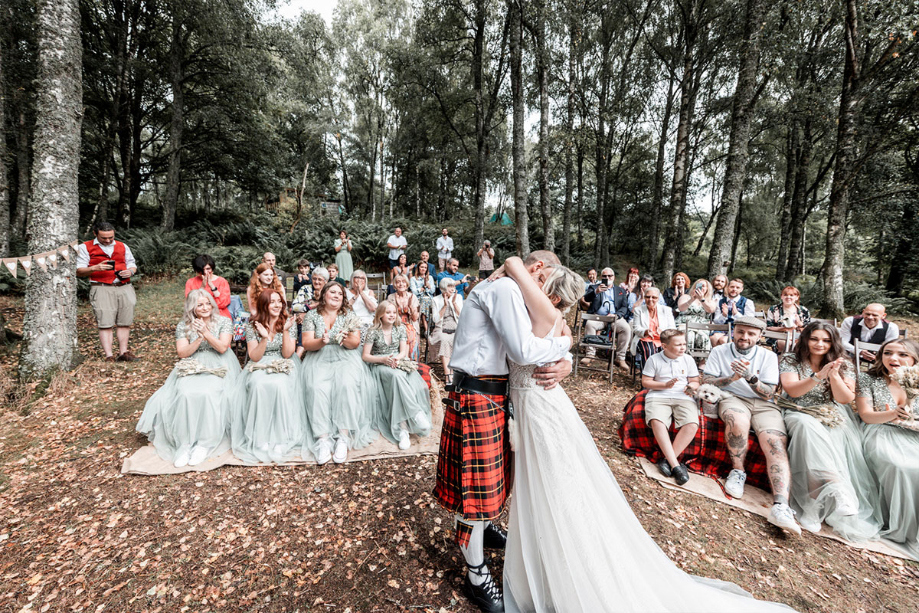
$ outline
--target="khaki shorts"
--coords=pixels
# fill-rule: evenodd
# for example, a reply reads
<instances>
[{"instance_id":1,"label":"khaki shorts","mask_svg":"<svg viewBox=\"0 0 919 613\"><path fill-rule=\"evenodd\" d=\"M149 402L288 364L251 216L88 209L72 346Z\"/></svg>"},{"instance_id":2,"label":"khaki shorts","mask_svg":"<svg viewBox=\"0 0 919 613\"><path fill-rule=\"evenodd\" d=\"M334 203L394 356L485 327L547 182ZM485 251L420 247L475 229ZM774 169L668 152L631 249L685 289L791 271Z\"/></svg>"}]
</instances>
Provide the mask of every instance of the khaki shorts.
<instances>
[{"instance_id":1,"label":"khaki shorts","mask_svg":"<svg viewBox=\"0 0 919 613\"><path fill-rule=\"evenodd\" d=\"M776 405L760 398L745 398L736 396L721 400L718 405L719 417L724 418L725 409L731 409L746 414L750 419L753 430L758 433L771 430L786 433L784 420L780 411Z\"/></svg>"},{"instance_id":2,"label":"khaki shorts","mask_svg":"<svg viewBox=\"0 0 919 613\"><path fill-rule=\"evenodd\" d=\"M699 410L695 401L690 399L672 398L656 398L652 397L645 400L645 421L649 426L652 419L660 420L668 429L673 421L679 429L689 423L699 424Z\"/></svg>"},{"instance_id":3,"label":"khaki shorts","mask_svg":"<svg viewBox=\"0 0 919 613\"><path fill-rule=\"evenodd\" d=\"M438 262L439 268L441 271L445 270L446 265L449 264L449 263L452 258L442 258L438 257Z\"/></svg>"},{"instance_id":4,"label":"khaki shorts","mask_svg":"<svg viewBox=\"0 0 919 613\"><path fill-rule=\"evenodd\" d=\"M136 294L131 284L117 286L105 285L92 285L90 291L90 300L97 322L97 328L102 329L109 329L115 327L128 327L133 324L134 308L136 304Z\"/></svg>"}]
</instances>

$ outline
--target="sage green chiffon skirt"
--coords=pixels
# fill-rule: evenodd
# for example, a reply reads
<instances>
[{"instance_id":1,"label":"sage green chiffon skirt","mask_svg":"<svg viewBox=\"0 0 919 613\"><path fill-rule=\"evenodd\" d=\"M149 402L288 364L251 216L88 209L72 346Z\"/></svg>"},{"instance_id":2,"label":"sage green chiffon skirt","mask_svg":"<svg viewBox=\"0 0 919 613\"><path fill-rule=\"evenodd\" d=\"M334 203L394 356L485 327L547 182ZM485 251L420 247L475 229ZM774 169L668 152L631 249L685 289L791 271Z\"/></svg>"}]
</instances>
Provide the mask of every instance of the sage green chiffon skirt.
<instances>
[{"instance_id":1,"label":"sage green chiffon skirt","mask_svg":"<svg viewBox=\"0 0 919 613\"><path fill-rule=\"evenodd\" d=\"M377 364L371 366L379 396L380 410L379 414L378 429L389 442L397 443L403 422L408 433L426 437L431 431L431 412L428 388L420 374L416 371L410 373L403 370Z\"/></svg>"}]
</instances>

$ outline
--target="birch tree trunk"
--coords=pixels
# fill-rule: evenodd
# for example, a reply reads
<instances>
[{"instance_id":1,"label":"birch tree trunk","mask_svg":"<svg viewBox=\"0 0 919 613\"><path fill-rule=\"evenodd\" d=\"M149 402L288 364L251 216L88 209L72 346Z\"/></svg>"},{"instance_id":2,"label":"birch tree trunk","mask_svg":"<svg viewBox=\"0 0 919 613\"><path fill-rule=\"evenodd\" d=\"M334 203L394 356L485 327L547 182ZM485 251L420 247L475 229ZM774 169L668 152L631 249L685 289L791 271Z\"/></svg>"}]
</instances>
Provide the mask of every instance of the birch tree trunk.
<instances>
[{"instance_id":1,"label":"birch tree trunk","mask_svg":"<svg viewBox=\"0 0 919 613\"><path fill-rule=\"evenodd\" d=\"M0 45L0 257L8 257L11 231L10 218L10 193L8 179L8 169L6 164L7 154L5 131L5 107L6 101L5 82L3 68L3 47ZM0 336L5 337L5 333L0 329Z\"/></svg>"},{"instance_id":2,"label":"birch tree trunk","mask_svg":"<svg viewBox=\"0 0 919 613\"><path fill-rule=\"evenodd\" d=\"M546 0L540 0L537 5L536 42L537 85L539 92L540 119L539 130L539 176L538 180L540 196L540 210L544 235L544 250L555 251L555 227L550 197L549 174L549 138L550 116L548 84L549 76L549 52L546 40Z\"/></svg>"},{"instance_id":3,"label":"birch tree trunk","mask_svg":"<svg viewBox=\"0 0 919 613\"><path fill-rule=\"evenodd\" d=\"M82 54L79 4L78 0L42 0L38 10L39 54L38 90L34 152L33 181L28 247L31 254L50 250L76 239L78 230L78 169L80 157L80 138L83 113L82 98ZM68 262L61 259L56 269L49 266L47 273L36 265L27 282L25 300L24 343L20 360L20 376L25 379L39 377L58 369L70 369L76 348L76 282L74 257Z\"/></svg>"},{"instance_id":4,"label":"birch tree trunk","mask_svg":"<svg viewBox=\"0 0 919 613\"><path fill-rule=\"evenodd\" d=\"M740 199L746 177L749 158L749 142L756 97L756 82L760 56L759 44L762 27L763 0L747 0L744 39L741 49L739 74L732 106L732 114L728 156L725 173L721 207L716 226L708 263L708 279L725 273L725 264L732 251L732 239L740 205Z\"/></svg>"},{"instance_id":5,"label":"birch tree trunk","mask_svg":"<svg viewBox=\"0 0 919 613\"><path fill-rule=\"evenodd\" d=\"M563 231L561 253L561 262L568 266L570 259L571 218L575 177L574 164L574 120L577 102L576 95L576 70L577 42L579 34L579 26L573 9L569 25L568 71L565 148L565 187L563 221Z\"/></svg>"},{"instance_id":6,"label":"birch tree trunk","mask_svg":"<svg viewBox=\"0 0 919 613\"><path fill-rule=\"evenodd\" d=\"M674 86L675 76L671 73L668 84L668 92L665 104L659 139L653 187L650 226L650 238L646 246L647 251L644 260L645 268L652 268L658 261L658 254L660 242L661 214L665 204L664 191L666 152L667 141L674 100Z\"/></svg>"},{"instance_id":7,"label":"birch tree trunk","mask_svg":"<svg viewBox=\"0 0 919 613\"><path fill-rule=\"evenodd\" d=\"M780 242L774 278L777 281L783 281L788 260L791 228L791 210L797 164L798 142L797 118L792 116L788 125L788 133L786 137L786 167L780 225Z\"/></svg>"},{"instance_id":8,"label":"birch tree trunk","mask_svg":"<svg viewBox=\"0 0 919 613\"><path fill-rule=\"evenodd\" d=\"M25 237L26 224L28 216L28 206L31 181L30 172L30 153L28 123L24 112L20 112L16 134L16 144L17 168L18 172L17 183L18 188L16 206L11 223L11 230L14 235L21 239Z\"/></svg>"},{"instance_id":9,"label":"birch tree trunk","mask_svg":"<svg viewBox=\"0 0 919 613\"><path fill-rule=\"evenodd\" d=\"M524 133L524 96L522 70L522 18L518 3L509 0L508 4L510 28L509 37L510 61L510 73L512 96L512 155L516 236L516 248L518 257L526 258L530 251L528 228L528 209L526 187L526 171Z\"/></svg>"}]
</instances>

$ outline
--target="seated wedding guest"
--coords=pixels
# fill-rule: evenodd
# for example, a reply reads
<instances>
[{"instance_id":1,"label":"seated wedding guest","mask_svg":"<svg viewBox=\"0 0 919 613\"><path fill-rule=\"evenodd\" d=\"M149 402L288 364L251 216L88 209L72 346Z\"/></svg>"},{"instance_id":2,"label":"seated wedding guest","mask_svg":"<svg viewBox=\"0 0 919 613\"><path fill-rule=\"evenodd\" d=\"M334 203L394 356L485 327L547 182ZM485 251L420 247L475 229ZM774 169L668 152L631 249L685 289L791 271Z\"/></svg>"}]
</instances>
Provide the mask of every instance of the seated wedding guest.
<instances>
[{"instance_id":1,"label":"seated wedding guest","mask_svg":"<svg viewBox=\"0 0 919 613\"><path fill-rule=\"evenodd\" d=\"M285 295L284 289L279 278L276 275L271 265L263 262L255 270L252 275L246 292L247 300L247 308L250 315L250 320L257 315L257 310L261 293L265 290L272 289L279 292L283 300Z\"/></svg>"},{"instance_id":2,"label":"seated wedding guest","mask_svg":"<svg viewBox=\"0 0 919 613\"><path fill-rule=\"evenodd\" d=\"M420 303L413 293L409 289L409 281L405 275L397 275L393 281L395 292L387 297L387 301L391 302L396 306L401 322L406 326L407 340L409 347L409 359L417 360L419 344L419 333Z\"/></svg>"},{"instance_id":3,"label":"seated wedding guest","mask_svg":"<svg viewBox=\"0 0 919 613\"><path fill-rule=\"evenodd\" d=\"M282 286L284 285L286 277L291 274L281 269L277 264L275 253L267 252L263 254L262 263L269 264L277 277L279 278Z\"/></svg>"},{"instance_id":4,"label":"seated wedding guest","mask_svg":"<svg viewBox=\"0 0 919 613\"><path fill-rule=\"evenodd\" d=\"M784 422L789 436L788 451L791 474L791 503L803 528L814 533L819 532L823 521L842 537L852 541L863 541L876 538L883 522L880 511L878 489L863 453L861 430L858 421L848 406L855 398L854 365L846 358L836 327L824 322L814 322L804 326L793 355L786 356L780 363L780 380L784 395L793 404L806 410L825 406L840 423L831 427L810 413L797 410L784 403Z\"/></svg>"},{"instance_id":5,"label":"seated wedding guest","mask_svg":"<svg viewBox=\"0 0 919 613\"><path fill-rule=\"evenodd\" d=\"M339 271L337 265L333 263L334 264L329 264L326 268L330 278L329 280L336 282L346 287L349 282L339 276Z\"/></svg>"},{"instance_id":6,"label":"seated wedding guest","mask_svg":"<svg viewBox=\"0 0 919 613\"><path fill-rule=\"evenodd\" d=\"M258 309L245 328L249 360L235 388L235 406L230 422L232 448L235 456L246 463L278 463L305 456L307 449L302 447L304 432L306 428L302 398L298 384L296 363L290 359L295 354L294 319L289 317L282 293L273 289L266 289L259 297Z\"/></svg>"},{"instance_id":7,"label":"seated wedding guest","mask_svg":"<svg viewBox=\"0 0 919 613\"><path fill-rule=\"evenodd\" d=\"M672 276L671 287L665 289L662 297L665 304L671 308L675 317L679 314L678 303L680 299L689 292L690 278L684 273L678 272Z\"/></svg>"},{"instance_id":8,"label":"seated wedding guest","mask_svg":"<svg viewBox=\"0 0 919 613\"><path fill-rule=\"evenodd\" d=\"M313 449L318 464L322 465L332 460L336 463L346 462L348 449L359 449L373 442L377 436L374 426L380 409L376 384L367 364L362 361L359 349L360 344L361 322L344 299L344 288L338 283L328 283L320 292L316 309L310 311L304 319L302 344L306 351L301 368L300 379L309 426L303 443Z\"/></svg>"},{"instance_id":9,"label":"seated wedding guest","mask_svg":"<svg viewBox=\"0 0 919 613\"><path fill-rule=\"evenodd\" d=\"M305 259L298 260L298 274L294 276L293 288L293 292L295 296L304 285L308 285L311 283L310 274L310 262Z\"/></svg>"},{"instance_id":10,"label":"seated wedding guest","mask_svg":"<svg viewBox=\"0 0 919 613\"><path fill-rule=\"evenodd\" d=\"M628 296L627 292L615 284L615 274L612 268L605 268L601 271L600 282L590 287L581 301L587 303L587 313L601 316L616 315L618 319L612 324L612 331L616 365L625 370L629 368L625 358L631 342L632 330L628 320ZM585 335L596 335L609 325L598 321L585 321ZM586 349L585 356L580 363L585 364L596 356L596 347L591 346Z\"/></svg>"},{"instance_id":11,"label":"seated wedding guest","mask_svg":"<svg viewBox=\"0 0 919 613\"><path fill-rule=\"evenodd\" d=\"M429 340L432 355L440 360L444 370L446 384L452 384L452 371L449 367L449 362L452 356L454 337L457 325L463 306L463 298L455 290L455 281L449 278L445 278L440 281L441 293L433 298L432 307L432 330Z\"/></svg>"},{"instance_id":12,"label":"seated wedding guest","mask_svg":"<svg viewBox=\"0 0 919 613\"><path fill-rule=\"evenodd\" d=\"M744 283L742 279L736 278L729 282L723 296L718 300L716 309L713 315L713 324L732 324L738 316L751 317L755 314L755 303L741 294L744 288ZM712 346L718 346L728 342L728 336L721 333L714 333L711 337Z\"/></svg>"},{"instance_id":13,"label":"seated wedding guest","mask_svg":"<svg viewBox=\"0 0 919 613\"><path fill-rule=\"evenodd\" d=\"M231 293L228 281L222 277L216 275L216 263L210 255L203 254L195 257L192 261L193 270L197 274L187 280L185 286L185 296L187 297L191 291L201 289L209 293L214 299L221 316L231 318L228 308L231 298Z\"/></svg>"},{"instance_id":14,"label":"seated wedding guest","mask_svg":"<svg viewBox=\"0 0 919 613\"><path fill-rule=\"evenodd\" d=\"M394 284L395 277L399 275L403 275L407 277L409 273L409 269L407 263L407 257L404 253L399 256L397 260L397 264L391 268L391 284Z\"/></svg>"},{"instance_id":15,"label":"seated wedding guest","mask_svg":"<svg viewBox=\"0 0 919 613\"><path fill-rule=\"evenodd\" d=\"M636 293L639 289L640 276L639 269L634 267L630 267L626 275L626 280L620 284L620 287L625 290L629 294Z\"/></svg>"},{"instance_id":16,"label":"seated wedding guest","mask_svg":"<svg viewBox=\"0 0 919 613\"><path fill-rule=\"evenodd\" d=\"M699 431L699 410L695 400L691 395L699 385L699 373L694 360L685 353L687 346L684 332L669 328L660 334L663 351L651 356L642 368L642 386L649 391L645 403L645 421L651 429L655 439L664 456L657 465L662 474L673 477L679 486L689 481L688 467L677 460ZM671 423L675 423L678 430L672 443L669 434Z\"/></svg>"},{"instance_id":17,"label":"seated wedding guest","mask_svg":"<svg viewBox=\"0 0 919 613\"><path fill-rule=\"evenodd\" d=\"M764 453L774 502L767 520L780 528L797 534L801 531L789 506L790 472L786 450L787 435L783 418L779 409L771 400L779 381L778 359L775 353L757 345L765 326L764 322L753 317L739 316L734 323L733 342L714 347L704 367L702 382L721 388L732 395L718 403L719 416L725 424L725 438L728 452L733 466L724 485L725 492L733 498L742 498L746 479L744 464L748 446L751 425L763 450L769 450Z\"/></svg>"},{"instance_id":18,"label":"seated wedding guest","mask_svg":"<svg viewBox=\"0 0 919 613\"><path fill-rule=\"evenodd\" d=\"M799 304L800 296L800 291L792 286L787 286L782 291L780 304L774 305L768 309L765 315L767 330L781 332L799 332L810 323L811 318L808 309ZM785 342L777 339L767 339L767 344L777 350L780 354L785 352Z\"/></svg>"},{"instance_id":19,"label":"seated wedding guest","mask_svg":"<svg viewBox=\"0 0 919 613\"><path fill-rule=\"evenodd\" d=\"M652 275L646 274L641 277L637 291L629 294L629 316L628 318L630 322L634 316L634 311L644 303L644 295L647 290L655 286L655 281Z\"/></svg>"},{"instance_id":20,"label":"seated wedding guest","mask_svg":"<svg viewBox=\"0 0 919 613\"><path fill-rule=\"evenodd\" d=\"M857 338L862 342L880 345L886 342L897 339L899 335L899 329L896 324L886 321L886 309L883 304L874 303L866 305L860 316L851 316L844 319L839 330L844 348L849 355L854 356L854 343ZM874 362L876 358L875 353L862 349L860 359L869 362Z\"/></svg>"},{"instance_id":21,"label":"seated wedding guest","mask_svg":"<svg viewBox=\"0 0 919 613\"><path fill-rule=\"evenodd\" d=\"M140 432L147 436L161 458L179 468L188 465L196 466L209 457L220 455L229 449L229 440L225 434L230 407L228 390L232 387L240 370L237 358L229 348L233 335L232 321L218 314L216 302L206 290L194 289L186 297L183 318L176 327L176 350L180 360L174 368L165 382L148 400L136 428Z\"/></svg>"},{"instance_id":22,"label":"seated wedding guest","mask_svg":"<svg viewBox=\"0 0 919 613\"><path fill-rule=\"evenodd\" d=\"M352 273L350 286L346 291L346 300L353 311L360 319L365 329L372 325L375 311L377 307L377 301L373 291L367 288L367 278L366 273L362 270L358 269Z\"/></svg>"},{"instance_id":23,"label":"seated wedding guest","mask_svg":"<svg viewBox=\"0 0 919 613\"><path fill-rule=\"evenodd\" d=\"M434 265L430 263L430 257L428 251L422 251L420 257L420 262L423 262L427 267L429 271L429 275L433 277L436 276L436 271ZM414 263L409 266L410 271L414 274L418 264Z\"/></svg>"},{"instance_id":24,"label":"seated wedding guest","mask_svg":"<svg viewBox=\"0 0 919 613\"><path fill-rule=\"evenodd\" d=\"M311 284L302 286L296 295L293 301L292 306L294 312L299 314L315 308L318 301L319 294L325 285L329 282L330 276L328 269L321 267L317 267L312 271L311 280Z\"/></svg>"},{"instance_id":25,"label":"seated wedding guest","mask_svg":"<svg viewBox=\"0 0 919 613\"><path fill-rule=\"evenodd\" d=\"M585 294L589 289L591 285L595 285L597 283L598 275L596 268L592 268L587 271L585 285L584 290Z\"/></svg>"},{"instance_id":26,"label":"seated wedding guest","mask_svg":"<svg viewBox=\"0 0 919 613\"><path fill-rule=\"evenodd\" d=\"M711 315L716 310L716 305L712 297L712 288L706 279L699 279L693 285L691 290L681 296L678 302L677 314L675 318L675 326L680 327L687 323L709 323ZM688 350L697 350L708 351L712 348L708 332L690 329L687 334L686 339Z\"/></svg>"},{"instance_id":27,"label":"seated wedding guest","mask_svg":"<svg viewBox=\"0 0 919 613\"><path fill-rule=\"evenodd\" d=\"M665 330L675 328L672 312L670 308L663 304L660 292L657 288L651 287L644 292L644 298L641 305L635 310L631 323L632 329L631 353L636 356L640 356L645 364L650 357L661 350L660 333Z\"/></svg>"},{"instance_id":28,"label":"seated wedding guest","mask_svg":"<svg viewBox=\"0 0 919 613\"><path fill-rule=\"evenodd\" d=\"M868 373L860 375L856 403L858 414L863 422L863 446L867 463L879 484L881 511L886 520L881 536L903 546L914 560L919 560L919 433L916 429L916 416L919 411L919 397L916 393L915 375L911 385L900 384L896 376L898 370L915 366L919 360L919 344L909 339L896 339L884 343ZM900 426L904 422L911 424L913 429Z\"/></svg>"},{"instance_id":29,"label":"seated wedding guest","mask_svg":"<svg viewBox=\"0 0 919 613\"><path fill-rule=\"evenodd\" d=\"M719 302L724 295L726 287L728 283L728 279L726 275L720 274L714 277L711 282L713 289L713 299L716 303Z\"/></svg>"},{"instance_id":30,"label":"seated wedding guest","mask_svg":"<svg viewBox=\"0 0 919 613\"><path fill-rule=\"evenodd\" d=\"M410 288L412 292L418 300L420 309L420 327L421 335L424 336L430 333L431 310L432 300L436 290L434 278L429 272L428 264L421 260L413 269L413 274L410 279Z\"/></svg>"},{"instance_id":31,"label":"seated wedding guest","mask_svg":"<svg viewBox=\"0 0 919 613\"><path fill-rule=\"evenodd\" d=\"M362 357L371 367L380 396L381 411L379 415L378 428L385 438L398 445L400 450L407 450L410 446L410 433L423 437L431 432L430 403L427 386L412 361L407 360L408 346L405 328L400 321L394 304L385 301L377 307L373 326L368 332L363 346Z\"/></svg>"}]
</instances>

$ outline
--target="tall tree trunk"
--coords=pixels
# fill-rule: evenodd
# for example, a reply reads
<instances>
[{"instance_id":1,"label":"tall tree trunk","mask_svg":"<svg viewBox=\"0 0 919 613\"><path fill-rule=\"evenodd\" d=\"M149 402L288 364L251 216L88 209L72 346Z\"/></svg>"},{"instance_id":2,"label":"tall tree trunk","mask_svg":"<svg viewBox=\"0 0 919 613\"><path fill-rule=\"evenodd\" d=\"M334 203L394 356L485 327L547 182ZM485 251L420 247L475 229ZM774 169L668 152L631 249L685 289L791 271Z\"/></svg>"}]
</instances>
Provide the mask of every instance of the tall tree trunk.
<instances>
[{"instance_id":1,"label":"tall tree trunk","mask_svg":"<svg viewBox=\"0 0 919 613\"><path fill-rule=\"evenodd\" d=\"M744 39L741 48L739 73L733 102L728 154L720 212L715 228L714 238L708 261L708 279L725 272L725 260L732 251L732 236L740 204L740 197L746 177L749 158L749 142L756 96L756 81L760 58L759 47L764 0L747 0Z\"/></svg>"},{"instance_id":2,"label":"tall tree trunk","mask_svg":"<svg viewBox=\"0 0 919 613\"><path fill-rule=\"evenodd\" d=\"M82 97L82 49L80 37L80 13L78 0L42 0L38 10L39 56L33 177L28 245L30 253L40 253L70 242L78 236L78 169L80 158L80 135L83 112ZM28 306L24 320L24 344L20 358L20 375L26 379L39 377L56 369L70 369L77 341L75 260L71 258L46 271L37 266L27 280L25 302Z\"/></svg>"},{"instance_id":3,"label":"tall tree trunk","mask_svg":"<svg viewBox=\"0 0 919 613\"><path fill-rule=\"evenodd\" d=\"M603 251L606 189L609 164L607 144L606 117L610 83L609 72L609 65L610 43L603 42L600 60L601 64L600 88L597 101L597 127L595 131L595 182L596 216L594 224L596 233L595 238L593 267L598 268L605 263L602 259L605 255ZM605 17L601 29L605 32L609 27L606 22L609 18Z\"/></svg>"},{"instance_id":4,"label":"tall tree trunk","mask_svg":"<svg viewBox=\"0 0 919 613\"><path fill-rule=\"evenodd\" d=\"M347 170L343 153L342 141L342 137L340 133L336 133L336 139L338 143L339 161L342 174L342 185L345 208L346 212L351 213L351 208L352 202Z\"/></svg>"},{"instance_id":5,"label":"tall tree trunk","mask_svg":"<svg viewBox=\"0 0 919 613\"><path fill-rule=\"evenodd\" d=\"M809 178L809 174L813 153L812 119L808 117L805 121L800 143L791 204L789 253L782 280L788 283L792 282L799 270L801 263L801 248L804 238L804 230L809 213L807 205L807 197ZM817 193L816 185L813 192Z\"/></svg>"},{"instance_id":6,"label":"tall tree trunk","mask_svg":"<svg viewBox=\"0 0 919 613\"><path fill-rule=\"evenodd\" d=\"M555 226L550 196L549 175L549 137L550 119L549 96L549 52L546 38L547 0L540 0L537 5L536 44L536 58L537 84L539 92L540 119L539 126L539 176L538 180L540 197L540 210L544 235L544 250L555 251Z\"/></svg>"},{"instance_id":7,"label":"tall tree trunk","mask_svg":"<svg viewBox=\"0 0 919 613\"><path fill-rule=\"evenodd\" d=\"M584 247L583 226L583 199L584 191L583 187L584 171L584 160L585 156L584 149L579 141L576 146L577 160L577 191L578 195L577 200L577 245L579 250L583 251Z\"/></svg>"},{"instance_id":8,"label":"tall tree trunk","mask_svg":"<svg viewBox=\"0 0 919 613\"><path fill-rule=\"evenodd\" d=\"M720 204L714 208L706 224L693 252L693 258L698 257L701 252L705 240L712 225L717 217L718 211L720 208Z\"/></svg>"},{"instance_id":9,"label":"tall tree trunk","mask_svg":"<svg viewBox=\"0 0 919 613\"><path fill-rule=\"evenodd\" d=\"M836 159L829 200L825 257L823 268L823 295L820 311L822 317L840 319L844 318L843 285L843 272L845 248L846 223L850 184L854 170L857 142L857 125L861 104L860 95L859 34L857 4L856 0L847 0L844 28L845 58L837 127Z\"/></svg>"},{"instance_id":10,"label":"tall tree trunk","mask_svg":"<svg viewBox=\"0 0 919 613\"><path fill-rule=\"evenodd\" d=\"M797 117L793 115L790 119L788 126L788 132L786 136L786 168L780 222L780 242L774 279L778 281L784 281L788 261L791 229L791 217L792 201L795 182L799 144L799 134L797 124Z\"/></svg>"},{"instance_id":11,"label":"tall tree trunk","mask_svg":"<svg viewBox=\"0 0 919 613\"><path fill-rule=\"evenodd\" d=\"M29 126L25 112L20 111L16 136L17 193L16 206L11 223L11 231L16 238L25 239L29 205L29 198L31 190L31 174L30 167L31 151L29 133Z\"/></svg>"},{"instance_id":12,"label":"tall tree trunk","mask_svg":"<svg viewBox=\"0 0 919 613\"><path fill-rule=\"evenodd\" d=\"M166 190L161 225L161 229L166 232L173 231L180 190L181 178L181 158L183 143L184 123L184 76L185 38L180 12L173 7L172 36L169 67L172 93L172 112L170 126L170 149L166 179Z\"/></svg>"},{"instance_id":13,"label":"tall tree trunk","mask_svg":"<svg viewBox=\"0 0 919 613\"><path fill-rule=\"evenodd\" d=\"M735 267L737 249L740 241L742 225L743 205L742 199L744 195L741 193L738 202L738 208L735 220L735 225L732 229L732 236L731 249L729 253L729 265L723 274L728 274L732 273Z\"/></svg>"},{"instance_id":14,"label":"tall tree trunk","mask_svg":"<svg viewBox=\"0 0 919 613\"><path fill-rule=\"evenodd\" d=\"M568 73L565 136L565 185L562 246L561 260L563 264L568 265L570 261L571 219L575 178L574 161L574 120L576 109L576 72L577 42L580 29L573 10L569 25L568 56Z\"/></svg>"},{"instance_id":15,"label":"tall tree trunk","mask_svg":"<svg viewBox=\"0 0 919 613\"><path fill-rule=\"evenodd\" d=\"M3 52L4 48L0 44L0 257L7 257L9 253L11 233L10 216L10 194L7 163L7 152L5 130L6 125L5 118L6 95L5 80L3 68L4 60ZM5 340L5 331L0 328L0 341Z\"/></svg>"},{"instance_id":16,"label":"tall tree trunk","mask_svg":"<svg viewBox=\"0 0 919 613\"><path fill-rule=\"evenodd\" d=\"M651 238L645 243L644 267L651 268L658 262L658 252L660 244L661 213L665 206L664 191L665 168L667 137L673 108L675 75L671 73L668 82L668 93L666 99L659 138L652 195L652 201L649 233Z\"/></svg>"},{"instance_id":17,"label":"tall tree trunk","mask_svg":"<svg viewBox=\"0 0 919 613\"><path fill-rule=\"evenodd\" d=\"M528 225L528 208L526 188L526 172L524 130L524 95L522 68L522 19L518 2L509 0L508 4L510 28L509 36L511 89L512 93L512 157L517 255L524 258L530 253Z\"/></svg>"}]
</instances>

